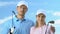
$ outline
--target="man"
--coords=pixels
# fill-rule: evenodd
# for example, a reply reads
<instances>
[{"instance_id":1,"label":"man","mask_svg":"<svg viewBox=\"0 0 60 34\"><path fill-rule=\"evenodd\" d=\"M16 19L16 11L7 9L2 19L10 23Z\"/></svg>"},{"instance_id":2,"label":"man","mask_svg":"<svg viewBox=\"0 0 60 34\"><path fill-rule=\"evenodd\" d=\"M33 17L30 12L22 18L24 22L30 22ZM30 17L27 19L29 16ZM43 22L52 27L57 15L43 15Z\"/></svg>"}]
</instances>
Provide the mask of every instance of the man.
<instances>
[{"instance_id":1,"label":"man","mask_svg":"<svg viewBox=\"0 0 60 34\"><path fill-rule=\"evenodd\" d=\"M15 18L14 19L13 25L15 28L13 34L30 34L30 28L35 24L30 20L25 18L25 13L27 12L28 8L28 3L24 1L20 1L17 5L17 14Z\"/></svg>"}]
</instances>

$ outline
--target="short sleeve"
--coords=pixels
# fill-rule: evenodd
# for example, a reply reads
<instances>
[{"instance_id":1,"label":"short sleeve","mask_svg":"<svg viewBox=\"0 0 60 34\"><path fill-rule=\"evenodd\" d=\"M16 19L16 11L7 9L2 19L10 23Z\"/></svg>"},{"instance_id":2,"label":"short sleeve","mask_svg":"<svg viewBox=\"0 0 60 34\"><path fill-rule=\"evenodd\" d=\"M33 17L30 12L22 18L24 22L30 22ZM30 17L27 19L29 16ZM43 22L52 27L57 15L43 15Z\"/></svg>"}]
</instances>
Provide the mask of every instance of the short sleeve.
<instances>
[{"instance_id":1,"label":"short sleeve","mask_svg":"<svg viewBox=\"0 0 60 34\"><path fill-rule=\"evenodd\" d=\"M33 34L34 27L31 27L30 32L30 34Z\"/></svg>"}]
</instances>

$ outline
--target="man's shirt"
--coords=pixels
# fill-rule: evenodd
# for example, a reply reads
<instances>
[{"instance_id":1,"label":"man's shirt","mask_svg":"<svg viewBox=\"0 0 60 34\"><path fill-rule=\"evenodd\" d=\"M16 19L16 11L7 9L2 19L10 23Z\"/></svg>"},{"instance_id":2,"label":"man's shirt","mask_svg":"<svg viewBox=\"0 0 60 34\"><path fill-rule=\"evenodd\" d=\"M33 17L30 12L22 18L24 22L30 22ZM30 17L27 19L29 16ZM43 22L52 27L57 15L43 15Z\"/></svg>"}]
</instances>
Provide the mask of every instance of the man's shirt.
<instances>
[{"instance_id":1,"label":"man's shirt","mask_svg":"<svg viewBox=\"0 0 60 34\"><path fill-rule=\"evenodd\" d=\"M12 26L12 20L8 20L10 21L7 21L3 23L0 24L0 34L8 34L9 33Z\"/></svg>"},{"instance_id":2,"label":"man's shirt","mask_svg":"<svg viewBox=\"0 0 60 34\"><path fill-rule=\"evenodd\" d=\"M13 26L15 27L14 32L13 34L30 34L30 28L34 25L33 21L32 21L28 19L24 19L22 20L15 17L14 19Z\"/></svg>"}]
</instances>

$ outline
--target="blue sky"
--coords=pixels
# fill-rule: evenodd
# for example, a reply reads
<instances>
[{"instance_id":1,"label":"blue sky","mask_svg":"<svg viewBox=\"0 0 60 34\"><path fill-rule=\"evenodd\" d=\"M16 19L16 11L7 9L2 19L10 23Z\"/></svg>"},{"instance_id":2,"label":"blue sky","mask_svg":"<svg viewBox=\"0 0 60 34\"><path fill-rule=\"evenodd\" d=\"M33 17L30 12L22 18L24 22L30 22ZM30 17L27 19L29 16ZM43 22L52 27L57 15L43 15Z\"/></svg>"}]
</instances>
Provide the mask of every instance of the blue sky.
<instances>
[{"instance_id":1,"label":"blue sky","mask_svg":"<svg viewBox=\"0 0 60 34\"><path fill-rule=\"evenodd\" d=\"M52 25L56 27L56 33L54 34L60 34L60 0L26 0L24 1L28 2L29 7L28 8L28 12L27 10L26 17L27 17L35 22L36 18L35 15L38 9L42 9L45 10L46 14L46 22L51 21L49 20L54 20L56 22L54 23L56 24ZM7 21L11 19L8 19L6 18L11 18L12 12L13 11L17 12L16 11L16 6L19 1L22 1L20 0L0 0L0 16L1 14L0 19L0 23L3 22ZM8 20L3 21L5 20L4 19L6 19Z\"/></svg>"}]
</instances>

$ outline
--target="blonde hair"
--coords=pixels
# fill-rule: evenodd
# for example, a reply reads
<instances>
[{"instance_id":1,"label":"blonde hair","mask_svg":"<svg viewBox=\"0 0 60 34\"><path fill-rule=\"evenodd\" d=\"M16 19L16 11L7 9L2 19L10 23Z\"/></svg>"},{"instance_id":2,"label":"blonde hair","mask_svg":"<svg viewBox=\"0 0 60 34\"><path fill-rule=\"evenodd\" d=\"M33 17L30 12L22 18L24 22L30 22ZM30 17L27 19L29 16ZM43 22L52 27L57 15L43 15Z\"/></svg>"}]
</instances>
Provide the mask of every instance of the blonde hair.
<instances>
[{"instance_id":1,"label":"blonde hair","mask_svg":"<svg viewBox=\"0 0 60 34\"><path fill-rule=\"evenodd\" d=\"M37 29L38 25L38 22L36 20L36 24L35 26ZM44 25L46 25L45 21L43 24Z\"/></svg>"}]
</instances>

